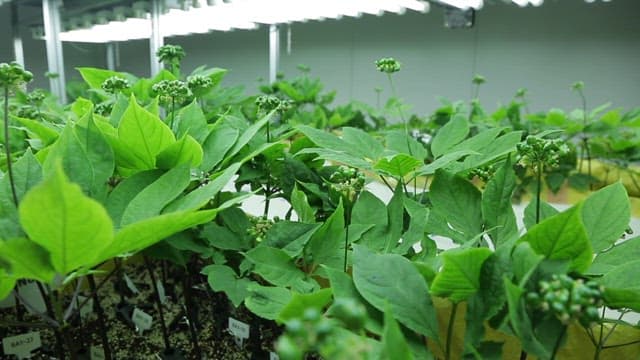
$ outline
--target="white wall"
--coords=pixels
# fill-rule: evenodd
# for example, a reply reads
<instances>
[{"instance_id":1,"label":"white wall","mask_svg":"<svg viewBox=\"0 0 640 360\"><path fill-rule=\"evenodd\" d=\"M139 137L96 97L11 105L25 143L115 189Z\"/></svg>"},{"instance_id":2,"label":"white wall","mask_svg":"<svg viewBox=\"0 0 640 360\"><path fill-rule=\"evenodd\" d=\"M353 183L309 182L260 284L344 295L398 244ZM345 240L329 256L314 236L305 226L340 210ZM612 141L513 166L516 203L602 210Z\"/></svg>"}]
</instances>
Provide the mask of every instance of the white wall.
<instances>
[{"instance_id":1,"label":"white wall","mask_svg":"<svg viewBox=\"0 0 640 360\"><path fill-rule=\"evenodd\" d=\"M338 103L354 99L375 103L375 87L383 87L388 95L388 86L384 75L376 72L373 61L384 56L394 56L403 63L403 69L396 77L396 84L400 95L420 113L432 111L438 104L438 95L453 99L468 99L471 95L471 79L474 73L483 74L489 81L483 86L480 97L491 110L499 101L508 102L519 87L529 88L531 110L542 110L554 107L569 109L579 106L578 98L569 90L570 84L579 80L585 81L590 108L610 100L616 106L628 109L640 105L640 22L636 19L640 11L640 0L613 0L608 3L587 4L582 0L546 0L543 7L521 9L514 5L488 4L477 15L474 29L452 30L444 28L442 11L435 5L429 14L408 13L404 15L366 16L356 19L348 18L337 21L298 23L292 25L292 52L289 56L285 50L286 39L282 30L282 69L289 77L297 74L296 65L302 63L310 65L313 74L321 77L328 88L338 90ZM263 26L258 30L208 34L166 39L166 43L181 44L188 54L183 67L186 72L201 64L229 68L226 84L244 84L250 93L255 93L258 77L268 77L268 57L267 28ZM74 78L73 66L105 66L103 45L77 45L64 46L68 77ZM147 41L134 41L120 45L120 69L144 76L148 75L149 54ZM27 65L38 75L47 69L43 41L25 41ZM11 57L7 15L9 6L0 7L0 62ZM45 79L39 77L36 85L46 85Z\"/></svg>"}]
</instances>

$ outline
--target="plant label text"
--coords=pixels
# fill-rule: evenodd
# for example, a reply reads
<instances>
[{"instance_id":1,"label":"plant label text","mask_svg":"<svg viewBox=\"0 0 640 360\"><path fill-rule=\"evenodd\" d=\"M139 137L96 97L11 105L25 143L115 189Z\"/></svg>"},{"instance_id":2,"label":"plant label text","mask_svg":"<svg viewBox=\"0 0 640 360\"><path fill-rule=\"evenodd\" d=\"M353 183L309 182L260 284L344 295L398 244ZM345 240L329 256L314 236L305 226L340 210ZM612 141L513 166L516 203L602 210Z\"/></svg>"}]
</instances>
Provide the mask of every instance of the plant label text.
<instances>
[{"instance_id":1,"label":"plant label text","mask_svg":"<svg viewBox=\"0 0 640 360\"><path fill-rule=\"evenodd\" d=\"M3 350L5 355L16 355L18 359L25 359L31 357L31 352L41 347L41 340L39 332L32 332L28 333L5 338L3 340Z\"/></svg>"},{"instance_id":2,"label":"plant label text","mask_svg":"<svg viewBox=\"0 0 640 360\"><path fill-rule=\"evenodd\" d=\"M229 316L228 323L228 327L229 331L235 338L236 343L241 347L244 339L249 339L250 329L249 325L245 323L235 319Z\"/></svg>"},{"instance_id":3,"label":"plant label text","mask_svg":"<svg viewBox=\"0 0 640 360\"><path fill-rule=\"evenodd\" d=\"M151 329L153 319L152 316L146 313L138 308L135 308L132 315L132 320L136 326L139 333L142 333L147 330Z\"/></svg>"}]
</instances>

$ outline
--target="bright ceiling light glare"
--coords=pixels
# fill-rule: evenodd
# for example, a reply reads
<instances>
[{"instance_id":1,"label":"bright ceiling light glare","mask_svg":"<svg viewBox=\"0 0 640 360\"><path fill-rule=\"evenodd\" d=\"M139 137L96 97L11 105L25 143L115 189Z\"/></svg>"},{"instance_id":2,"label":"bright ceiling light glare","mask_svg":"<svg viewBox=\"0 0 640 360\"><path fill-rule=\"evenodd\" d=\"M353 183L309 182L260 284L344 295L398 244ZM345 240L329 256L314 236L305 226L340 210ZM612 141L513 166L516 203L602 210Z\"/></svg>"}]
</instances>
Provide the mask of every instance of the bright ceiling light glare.
<instances>
[{"instance_id":1,"label":"bright ceiling light glare","mask_svg":"<svg viewBox=\"0 0 640 360\"><path fill-rule=\"evenodd\" d=\"M525 7L529 2L528 0L512 0L512 2L521 7Z\"/></svg>"},{"instance_id":2,"label":"bright ceiling light glare","mask_svg":"<svg viewBox=\"0 0 640 360\"><path fill-rule=\"evenodd\" d=\"M537 7L541 6L544 2L544 0L530 0L530 2L533 6Z\"/></svg>"},{"instance_id":3,"label":"bright ceiling light glare","mask_svg":"<svg viewBox=\"0 0 640 360\"><path fill-rule=\"evenodd\" d=\"M254 29L260 24L280 24L313 20L336 19L343 17L358 17L363 14L380 15L387 13L401 14L408 10L424 13L429 12L429 3L423 0L273 0L269 1L259 0L238 0L216 1L199 0L196 6L180 9L171 9L160 16L160 30L163 37L203 33L214 31L229 31L237 29ZM78 29L64 32L60 34L62 41L101 43L150 38L151 34L151 26L148 13L146 19L132 18L122 21L114 21L84 29ZM443 2L459 3L465 8L480 9L484 0L448 0Z\"/></svg>"},{"instance_id":4,"label":"bright ceiling light glare","mask_svg":"<svg viewBox=\"0 0 640 360\"><path fill-rule=\"evenodd\" d=\"M448 5L451 6L464 10L472 9L477 10L481 9L484 5L483 0L440 0L440 2Z\"/></svg>"}]
</instances>

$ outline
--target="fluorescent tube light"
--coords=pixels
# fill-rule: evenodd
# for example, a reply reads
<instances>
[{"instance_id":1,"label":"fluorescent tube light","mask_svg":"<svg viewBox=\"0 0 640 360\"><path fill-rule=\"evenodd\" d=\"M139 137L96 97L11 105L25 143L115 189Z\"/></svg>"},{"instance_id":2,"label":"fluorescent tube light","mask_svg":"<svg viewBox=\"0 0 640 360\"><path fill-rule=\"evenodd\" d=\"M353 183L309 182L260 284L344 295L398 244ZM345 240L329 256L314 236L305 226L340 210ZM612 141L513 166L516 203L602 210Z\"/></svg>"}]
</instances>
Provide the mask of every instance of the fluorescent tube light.
<instances>
[{"instance_id":1,"label":"fluorescent tube light","mask_svg":"<svg viewBox=\"0 0 640 360\"><path fill-rule=\"evenodd\" d=\"M482 8L484 4L482 0L438 0L442 3L464 10L473 9L478 10Z\"/></svg>"}]
</instances>

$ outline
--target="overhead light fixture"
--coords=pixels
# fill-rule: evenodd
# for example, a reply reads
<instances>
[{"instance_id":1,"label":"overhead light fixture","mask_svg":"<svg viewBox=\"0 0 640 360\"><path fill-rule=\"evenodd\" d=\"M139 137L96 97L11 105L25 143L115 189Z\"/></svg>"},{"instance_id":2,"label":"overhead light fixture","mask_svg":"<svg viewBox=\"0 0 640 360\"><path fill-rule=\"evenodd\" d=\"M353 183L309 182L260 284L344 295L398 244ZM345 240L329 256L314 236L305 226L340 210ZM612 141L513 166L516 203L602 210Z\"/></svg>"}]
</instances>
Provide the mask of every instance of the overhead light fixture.
<instances>
[{"instance_id":1,"label":"overhead light fixture","mask_svg":"<svg viewBox=\"0 0 640 360\"><path fill-rule=\"evenodd\" d=\"M483 0L439 0L441 3L454 7L464 10L472 9L477 10L481 9L482 8L484 4Z\"/></svg>"},{"instance_id":2,"label":"overhead light fixture","mask_svg":"<svg viewBox=\"0 0 640 360\"><path fill-rule=\"evenodd\" d=\"M281 24L314 20L334 19L344 17L358 17L364 14L381 15L385 13L404 13L407 9L424 13L429 12L429 5L426 1L416 0L273 0L269 1L259 0L194 0L187 2L181 2L182 6L171 7L168 11L160 16L160 33L164 37L203 33L214 31L230 31L236 29L254 29L260 24ZM130 18L122 21L123 8L118 10L114 21L104 21L106 14L101 12L101 23L80 30L76 23L67 31L60 34L62 41L87 42L97 43L149 38L151 34L151 23L148 11L141 2L136 2L132 12L139 17L144 13L144 18ZM482 7L482 0L468 0L474 8Z\"/></svg>"}]
</instances>

